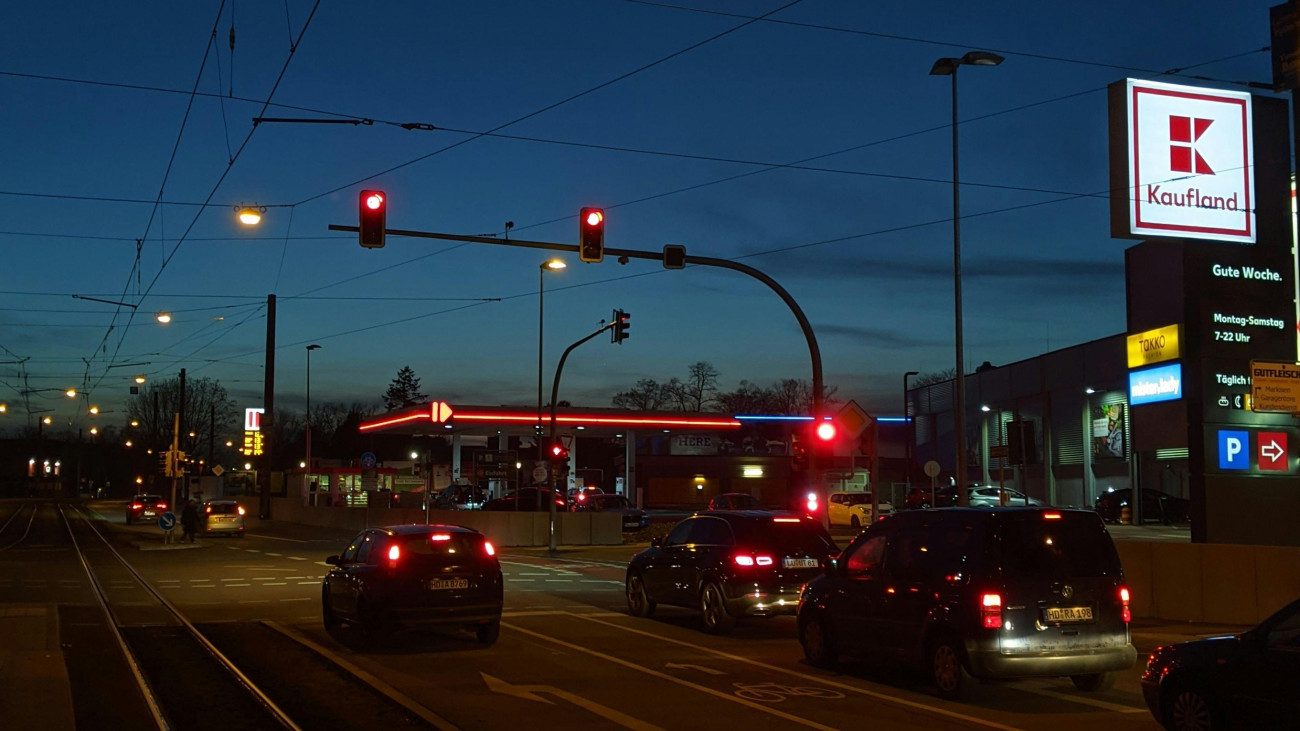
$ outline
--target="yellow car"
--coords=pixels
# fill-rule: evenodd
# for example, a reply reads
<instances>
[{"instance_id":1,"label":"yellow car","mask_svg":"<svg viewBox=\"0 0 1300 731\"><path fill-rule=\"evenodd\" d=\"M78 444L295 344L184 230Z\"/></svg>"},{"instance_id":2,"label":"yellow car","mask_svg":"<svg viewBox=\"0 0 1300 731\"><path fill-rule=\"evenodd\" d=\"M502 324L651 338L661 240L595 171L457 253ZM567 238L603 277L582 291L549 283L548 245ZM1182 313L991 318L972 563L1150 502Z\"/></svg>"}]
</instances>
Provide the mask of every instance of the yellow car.
<instances>
[{"instance_id":1,"label":"yellow car","mask_svg":"<svg viewBox=\"0 0 1300 731\"><path fill-rule=\"evenodd\" d=\"M223 533L241 538L245 536L245 525L244 518L246 510L234 500L211 500L204 503L200 514L201 520L200 532L204 535Z\"/></svg>"},{"instance_id":2,"label":"yellow car","mask_svg":"<svg viewBox=\"0 0 1300 731\"><path fill-rule=\"evenodd\" d=\"M828 497L828 511L829 521L832 526L845 525L855 528L865 527L873 522L872 507L872 494L868 492L832 492ZM890 503L881 501L877 506L880 515L894 513L894 508Z\"/></svg>"}]
</instances>

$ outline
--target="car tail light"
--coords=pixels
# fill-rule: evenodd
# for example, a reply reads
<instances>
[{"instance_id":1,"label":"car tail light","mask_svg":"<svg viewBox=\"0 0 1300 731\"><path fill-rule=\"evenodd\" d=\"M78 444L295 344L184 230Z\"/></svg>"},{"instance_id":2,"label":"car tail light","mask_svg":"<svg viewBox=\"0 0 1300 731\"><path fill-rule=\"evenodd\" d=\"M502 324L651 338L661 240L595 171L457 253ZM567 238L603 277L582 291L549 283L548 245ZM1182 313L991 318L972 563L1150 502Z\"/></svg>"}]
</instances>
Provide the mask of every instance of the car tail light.
<instances>
[{"instance_id":1,"label":"car tail light","mask_svg":"<svg viewBox=\"0 0 1300 731\"><path fill-rule=\"evenodd\" d=\"M760 555L755 557L755 563L759 566L769 566L773 564L773 558L770 556Z\"/></svg>"},{"instance_id":2,"label":"car tail light","mask_svg":"<svg viewBox=\"0 0 1300 731\"><path fill-rule=\"evenodd\" d=\"M801 519L794 517L775 517L771 520L776 523L797 523L801 522Z\"/></svg>"},{"instance_id":3,"label":"car tail light","mask_svg":"<svg viewBox=\"0 0 1300 731\"><path fill-rule=\"evenodd\" d=\"M160 510L166 510L168 507L167 503L163 502L158 502L155 507Z\"/></svg>"},{"instance_id":4,"label":"car tail light","mask_svg":"<svg viewBox=\"0 0 1300 731\"><path fill-rule=\"evenodd\" d=\"M1059 520L1062 518L1061 513L1057 512L1044 512L1042 515L1043 519L1048 520Z\"/></svg>"},{"instance_id":5,"label":"car tail light","mask_svg":"<svg viewBox=\"0 0 1300 731\"><path fill-rule=\"evenodd\" d=\"M586 500L586 494L584 493L579 493L577 496L577 500L581 502Z\"/></svg>"},{"instance_id":6,"label":"car tail light","mask_svg":"<svg viewBox=\"0 0 1300 731\"><path fill-rule=\"evenodd\" d=\"M769 566L773 565L774 561L773 557L767 555L737 554L732 558L737 565L742 567L765 566Z\"/></svg>"},{"instance_id":7,"label":"car tail light","mask_svg":"<svg viewBox=\"0 0 1300 731\"><path fill-rule=\"evenodd\" d=\"M213 511L212 506L206 506L205 511L206 514L211 514Z\"/></svg>"},{"instance_id":8,"label":"car tail light","mask_svg":"<svg viewBox=\"0 0 1300 731\"><path fill-rule=\"evenodd\" d=\"M495 557L496 553L495 548L491 542L485 540L483 544L484 551L487 556L491 557Z\"/></svg>"},{"instance_id":9,"label":"car tail light","mask_svg":"<svg viewBox=\"0 0 1300 731\"><path fill-rule=\"evenodd\" d=\"M1001 627L1002 623L1001 608L1002 610L1002 599L1000 593L985 593L981 594L981 603L980 610L983 628L994 629Z\"/></svg>"},{"instance_id":10,"label":"car tail light","mask_svg":"<svg viewBox=\"0 0 1300 731\"><path fill-rule=\"evenodd\" d=\"M396 562L400 557L401 553L400 549L398 545L395 544L390 546L387 554L388 558L391 562Z\"/></svg>"},{"instance_id":11,"label":"car tail light","mask_svg":"<svg viewBox=\"0 0 1300 731\"><path fill-rule=\"evenodd\" d=\"M141 510L144 506L140 503L134 503L130 506L132 510Z\"/></svg>"},{"instance_id":12,"label":"car tail light","mask_svg":"<svg viewBox=\"0 0 1300 731\"><path fill-rule=\"evenodd\" d=\"M238 515L243 516L247 513L246 512L245 509L241 506L237 506L237 511Z\"/></svg>"},{"instance_id":13,"label":"car tail light","mask_svg":"<svg viewBox=\"0 0 1300 731\"><path fill-rule=\"evenodd\" d=\"M1122 619L1126 624L1131 623L1132 617L1130 605L1131 594L1128 588L1124 586L1120 586L1118 593L1122 608L1121 613Z\"/></svg>"},{"instance_id":14,"label":"car tail light","mask_svg":"<svg viewBox=\"0 0 1300 731\"><path fill-rule=\"evenodd\" d=\"M739 554L734 556L734 560L737 565L745 567L749 567L753 566L755 562L753 556Z\"/></svg>"},{"instance_id":15,"label":"car tail light","mask_svg":"<svg viewBox=\"0 0 1300 731\"><path fill-rule=\"evenodd\" d=\"M430 535L430 540L433 542L437 542L450 541L451 539L450 534L444 533L435 533Z\"/></svg>"},{"instance_id":16,"label":"car tail light","mask_svg":"<svg viewBox=\"0 0 1300 731\"><path fill-rule=\"evenodd\" d=\"M818 509L818 498L816 493L807 493L806 502L806 508L809 513L816 513Z\"/></svg>"}]
</instances>

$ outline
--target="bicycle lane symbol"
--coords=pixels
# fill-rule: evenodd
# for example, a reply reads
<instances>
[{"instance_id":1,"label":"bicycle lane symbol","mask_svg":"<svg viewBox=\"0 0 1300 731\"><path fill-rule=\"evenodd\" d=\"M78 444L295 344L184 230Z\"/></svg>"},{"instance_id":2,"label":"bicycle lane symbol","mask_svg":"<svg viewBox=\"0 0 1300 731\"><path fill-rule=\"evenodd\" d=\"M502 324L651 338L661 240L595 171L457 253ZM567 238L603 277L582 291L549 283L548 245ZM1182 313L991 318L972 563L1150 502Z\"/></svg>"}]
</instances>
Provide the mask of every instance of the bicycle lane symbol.
<instances>
[{"instance_id":1,"label":"bicycle lane symbol","mask_svg":"<svg viewBox=\"0 0 1300 731\"><path fill-rule=\"evenodd\" d=\"M748 683L738 682L733 684L735 696L747 700L766 703L775 703L782 702L790 697L804 697L820 699L843 699L845 695L837 691L821 688L784 685L772 682L766 683Z\"/></svg>"}]
</instances>

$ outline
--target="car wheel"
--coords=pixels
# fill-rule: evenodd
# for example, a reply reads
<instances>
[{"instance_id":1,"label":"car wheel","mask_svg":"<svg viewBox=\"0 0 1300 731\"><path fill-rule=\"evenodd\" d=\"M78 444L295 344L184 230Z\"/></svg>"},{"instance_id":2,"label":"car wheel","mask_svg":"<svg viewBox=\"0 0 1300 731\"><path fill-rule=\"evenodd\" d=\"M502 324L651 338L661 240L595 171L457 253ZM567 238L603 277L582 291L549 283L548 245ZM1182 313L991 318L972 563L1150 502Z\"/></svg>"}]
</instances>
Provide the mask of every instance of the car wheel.
<instances>
[{"instance_id":1,"label":"car wheel","mask_svg":"<svg viewBox=\"0 0 1300 731\"><path fill-rule=\"evenodd\" d=\"M930 677L936 688L940 697L949 700L962 700L970 684L970 677L962 662L962 651L960 643L951 636L942 636L930 643L930 650L928 654Z\"/></svg>"},{"instance_id":2,"label":"car wheel","mask_svg":"<svg viewBox=\"0 0 1300 731\"><path fill-rule=\"evenodd\" d=\"M1114 686L1119 674L1118 672L1105 672L1103 673L1096 673L1070 676L1073 683L1079 690L1086 692L1097 692L1110 689Z\"/></svg>"},{"instance_id":3,"label":"car wheel","mask_svg":"<svg viewBox=\"0 0 1300 731\"><path fill-rule=\"evenodd\" d=\"M1216 714L1207 695L1197 685L1177 683L1173 686L1163 700L1165 727L1171 731L1209 731L1220 726L1216 718Z\"/></svg>"},{"instance_id":4,"label":"car wheel","mask_svg":"<svg viewBox=\"0 0 1300 731\"><path fill-rule=\"evenodd\" d=\"M852 515L850 522L850 526L855 529L859 529L861 526L861 521L857 515Z\"/></svg>"},{"instance_id":5,"label":"car wheel","mask_svg":"<svg viewBox=\"0 0 1300 731\"><path fill-rule=\"evenodd\" d=\"M626 590L629 613L637 617L647 618L653 615L657 605L649 598L644 585L644 579L640 573L633 573L628 576L626 582Z\"/></svg>"},{"instance_id":6,"label":"car wheel","mask_svg":"<svg viewBox=\"0 0 1300 731\"><path fill-rule=\"evenodd\" d=\"M706 585L701 593L701 614L705 631L711 634L722 635L730 633L734 629L735 618L728 614L725 604L724 595L720 585L715 582Z\"/></svg>"},{"instance_id":7,"label":"car wheel","mask_svg":"<svg viewBox=\"0 0 1300 731\"><path fill-rule=\"evenodd\" d=\"M838 655L834 646L833 639L826 624L822 618L814 616L804 623L800 635L800 641L806 658L811 666L828 669L835 667L838 661Z\"/></svg>"},{"instance_id":8,"label":"car wheel","mask_svg":"<svg viewBox=\"0 0 1300 731\"><path fill-rule=\"evenodd\" d=\"M500 631L500 620L493 620L477 625L475 629L477 641L481 644L489 646L493 645L499 637Z\"/></svg>"}]
</instances>

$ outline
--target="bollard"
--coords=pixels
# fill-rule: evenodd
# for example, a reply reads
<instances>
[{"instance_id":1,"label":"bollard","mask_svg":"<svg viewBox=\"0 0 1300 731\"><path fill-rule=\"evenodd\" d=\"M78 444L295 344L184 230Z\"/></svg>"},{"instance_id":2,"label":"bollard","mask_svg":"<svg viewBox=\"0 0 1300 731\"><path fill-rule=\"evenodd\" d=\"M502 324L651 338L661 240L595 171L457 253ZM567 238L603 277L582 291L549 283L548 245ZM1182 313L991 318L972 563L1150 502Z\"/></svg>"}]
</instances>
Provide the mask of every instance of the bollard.
<instances>
[{"instance_id":1,"label":"bollard","mask_svg":"<svg viewBox=\"0 0 1300 731\"><path fill-rule=\"evenodd\" d=\"M1125 504L1121 509L1120 523L1124 525L1132 525L1132 519L1131 508Z\"/></svg>"}]
</instances>

